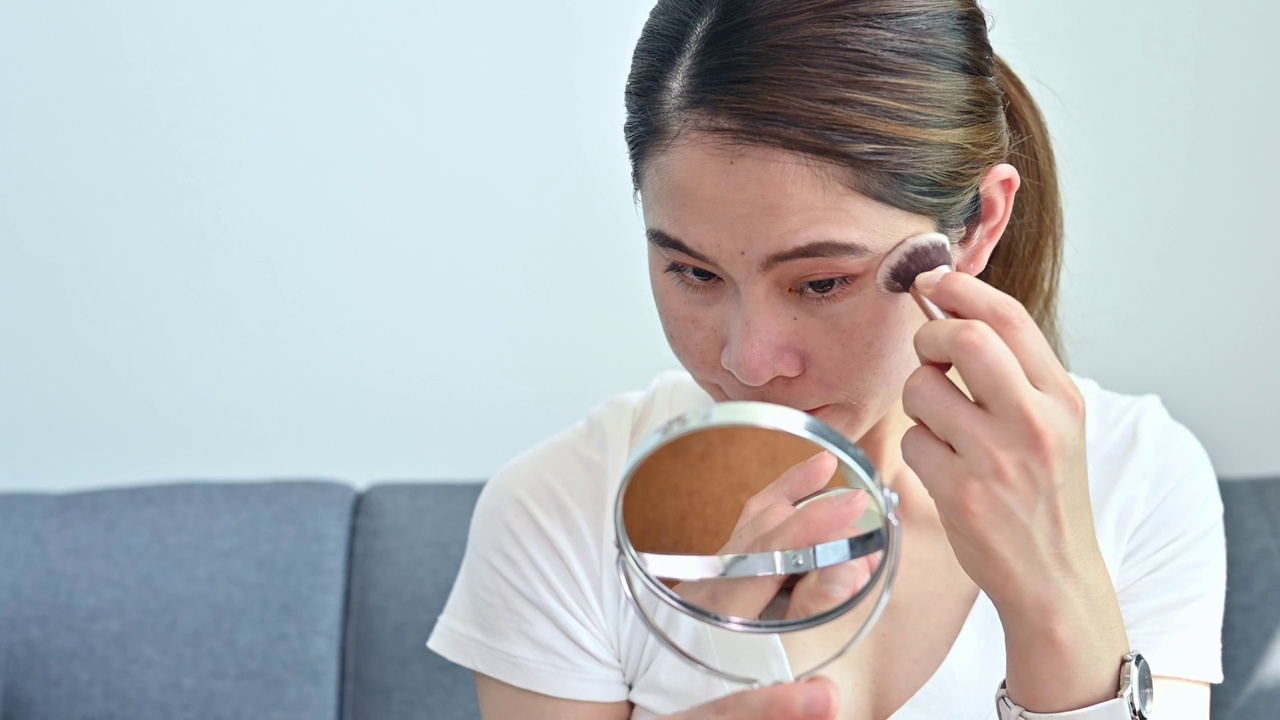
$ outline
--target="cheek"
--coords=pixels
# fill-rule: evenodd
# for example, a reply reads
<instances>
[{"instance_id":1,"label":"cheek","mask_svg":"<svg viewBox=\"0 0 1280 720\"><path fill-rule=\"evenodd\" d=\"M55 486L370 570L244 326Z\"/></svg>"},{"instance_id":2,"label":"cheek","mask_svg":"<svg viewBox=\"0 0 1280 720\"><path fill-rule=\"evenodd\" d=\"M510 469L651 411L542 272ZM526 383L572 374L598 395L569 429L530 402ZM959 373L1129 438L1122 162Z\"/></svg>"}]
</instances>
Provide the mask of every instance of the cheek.
<instances>
[{"instance_id":1,"label":"cheek","mask_svg":"<svg viewBox=\"0 0 1280 720\"><path fill-rule=\"evenodd\" d=\"M688 369L695 370L719 362L722 345L721 329L713 312L705 307L695 309L686 291L671 287L663 287L656 282L653 289L657 312L668 343L677 359Z\"/></svg>"},{"instance_id":2,"label":"cheek","mask_svg":"<svg viewBox=\"0 0 1280 720\"><path fill-rule=\"evenodd\" d=\"M667 337L667 343L681 364L691 369L706 365L712 361L719 363L719 335L716 323L707 313L691 310L689 305L679 299L665 299L655 291L654 295L658 308L658 319L662 324L662 331Z\"/></svg>"},{"instance_id":3,"label":"cheek","mask_svg":"<svg viewBox=\"0 0 1280 720\"><path fill-rule=\"evenodd\" d=\"M861 386L873 393L899 393L905 379L917 364L913 343L914 335L925 319L909 299L902 301L898 298L875 298L842 319L831 340L823 354L825 371L846 378L845 384Z\"/></svg>"}]
</instances>

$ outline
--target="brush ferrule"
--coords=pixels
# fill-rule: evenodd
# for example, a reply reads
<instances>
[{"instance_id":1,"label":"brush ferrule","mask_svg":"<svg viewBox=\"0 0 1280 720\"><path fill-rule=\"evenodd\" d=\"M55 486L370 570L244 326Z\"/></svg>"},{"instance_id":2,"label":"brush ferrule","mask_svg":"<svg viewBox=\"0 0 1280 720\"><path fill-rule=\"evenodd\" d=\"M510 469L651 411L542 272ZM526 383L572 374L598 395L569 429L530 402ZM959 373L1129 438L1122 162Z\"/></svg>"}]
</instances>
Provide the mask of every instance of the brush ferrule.
<instances>
[{"instance_id":1,"label":"brush ferrule","mask_svg":"<svg viewBox=\"0 0 1280 720\"><path fill-rule=\"evenodd\" d=\"M917 290L916 285L913 283L908 290L909 294L913 297L926 316L931 320L949 319L953 316L943 310ZM952 272L951 265L941 265L934 271L941 271L944 273Z\"/></svg>"}]
</instances>

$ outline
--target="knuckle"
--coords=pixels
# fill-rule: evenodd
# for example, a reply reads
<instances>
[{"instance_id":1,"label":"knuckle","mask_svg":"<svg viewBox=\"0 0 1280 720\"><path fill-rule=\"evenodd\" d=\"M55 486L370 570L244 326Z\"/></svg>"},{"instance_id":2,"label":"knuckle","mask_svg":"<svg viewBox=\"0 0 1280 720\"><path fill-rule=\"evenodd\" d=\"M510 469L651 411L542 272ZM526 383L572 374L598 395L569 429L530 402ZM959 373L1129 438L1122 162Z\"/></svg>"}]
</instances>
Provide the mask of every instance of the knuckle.
<instances>
[{"instance_id":1,"label":"knuckle","mask_svg":"<svg viewBox=\"0 0 1280 720\"><path fill-rule=\"evenodd\" d=\"M758 494L748 499L744 504L740 518L740 522L750 521L753 518L757 517L767 506L767 500Z\"/></svg>"},{"instance_id":2,"label":"knuckle","mask_svg":"<svg viewBox=\"0 0 1280 720\"><path fill-rule=\"evenodd\" d=\"M913 400L917 396L925 393L931 379L930 374L931 366L923 365L910 372L904 384L904 401L905 403L910 395Z\"/></svg>"},{"instance_id":3,"label":"knuckle","mask_svg":"<svg viewBox=\"0 0 1280 720\"><path fill-rule=\"evenodd\" d=\"M969 354L984 351L995 334L987 324L980 321L965 321L955 331L952 342L957 354Z\"/></svg>"},{"instance_id":4,"label":"knuckle","mask_svg":"<svg viewBox=\"0 0 1280 720\"><path fill-rule=\"evenodd\" d=\"M1074 382L1067 382L1062 395L1062 400L1064 405L1074 420L1083 421L1086 414L1086 404L1084 396Z\"/></svg>"},{"instance_id":5,"label":"knuckle","mask_svg":"<svg viewBox=\"0 0 1280 720\"><path fill-rule=\"evenodd\" d=\"M1011 413L1018 427L1022 428L1030 434L1034 434L1037 428L1044 420L1042 411L1033 402L1029 402L1024 399L1012 405Z\"/></svg>"},{"instance_id":6,"label":"knuckle","mask_svg":"<svg viewBox=\"0 0 1280 720\"><path fill-rule=\"evenodd\" d=\"M938 329L936 323L925 323L913 336L912 340L915 351L920 355L923 351L924 347L932 341L934 336Z\"/></svg>"},{"instance_id":7,"label":"knuckle","mask_svg":"<svg viewBox=\"0 0 1280 720\"><path fill-rule=\"evenodd\" d=\"M742 534L741 541L753 551L770 548L759 548L763 540L769 539L769 535L775 531L785 520L795 513L795 509L786 505L774 504L765 508L747 523Z\"/></svg>"},{"instance_id":8,"label":"knuckle","mask_svg":"<svg viewBox=\"0 0 1280 720\"><path fill-rule=\"evenodd\" d=\"M1021 443L1034 457L1041 458L1051 457L1056 453L1061 443L1061 438L1051 412L1046 412L1046 408L1037 403L1022 403L1017 406L1017 420L1021 430Z\"/></svg>"},{"instance_id":9,"label":"knuckle","mask_svg":"<svg viewBox=\"0 0 1280 720\"><path fill-rule=\"evenodd\" d=\"M913 464L920 458L920 454L923 448L926 430L919 425L913 425L906 430L900 442L903 457L906 462Z\"/></svg>"},{"instance_id":10,"label":"knuckle","mask_svg":"<svg viewBox=\"0 0 1280 720\"><path fill-rule=\"evenodd\" d=\"M918 407L923 389L920 368L910 374L904 383L901 400L904 414L913 419L918 418Z\"/></svg>"},{"instance_id":11,"label":"knuckle","mask_svg":"<svg viewBox=\"0 0 1280 720\"><path fill-rule=\"evenodd\" d=\"M1019 301L1009 295L1001 294L1000 298L994 304L992 310L993 320L1006 327L1016 328L1026 324L1030 317L1025 308Z\"/></svg>"},{"instance_id":12,"label":"knuckle","mask_svg":"<svg viewBox=\"0 0 1280 720\"><path fill-rule=\"evenodd\" d=\"M1035 456L1044 458L1054 456L1059 444L1058 434L1050 427L1042 423L1029 426L1028 444Z\"/></svg>"}]
</instances>

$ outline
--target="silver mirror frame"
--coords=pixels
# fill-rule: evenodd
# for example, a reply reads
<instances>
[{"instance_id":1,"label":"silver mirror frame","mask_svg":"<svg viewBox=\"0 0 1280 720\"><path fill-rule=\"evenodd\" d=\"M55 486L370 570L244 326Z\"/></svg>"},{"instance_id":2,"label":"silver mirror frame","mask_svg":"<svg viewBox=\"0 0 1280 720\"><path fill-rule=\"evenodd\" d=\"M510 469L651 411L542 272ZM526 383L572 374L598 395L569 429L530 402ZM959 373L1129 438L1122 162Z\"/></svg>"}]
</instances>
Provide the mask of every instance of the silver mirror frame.
<instances>
[{"instance_id":1,"label":"silver mirror frame","mask_svg":"<svg viewBox=\"0 0 1280 720\"><path fill-rule=\"evenodd\" d=\"M883 581L883 586L876 604L858 632L829 658L796 678L801 680L817 672L852 648L877 621L890 597L900 552L900 524L896 515L898 499L896 493L880 484L874 467L859 448L832 428L809 414L786 406L754 402L723 402L689 412L673 418L646 437L633 453L625 468L615 503L615 543L618 551L617 568L624 592L649 630L674 652L697 666L717 676L739 683L756 686L757 680L734 675L709 666L683 649L663 631L645 610L637 594L633 579L638 577L646 588L670 607L691 618L722 629L751 634L774 634L796 632L817 627L846 613L863 600L870 591ZM624 524L624 498L635 471L652 454L667 443L690 434L717 427L745 427L777 430L810 441L835 455L842 471L854 473L865 484L869 495L883 518L885 556L873 576L856 595L832 609L814 616L792 620L760 620L721 615L689 603L646 571L639 554L630 543Z\"/></svg>"}]
</instances>

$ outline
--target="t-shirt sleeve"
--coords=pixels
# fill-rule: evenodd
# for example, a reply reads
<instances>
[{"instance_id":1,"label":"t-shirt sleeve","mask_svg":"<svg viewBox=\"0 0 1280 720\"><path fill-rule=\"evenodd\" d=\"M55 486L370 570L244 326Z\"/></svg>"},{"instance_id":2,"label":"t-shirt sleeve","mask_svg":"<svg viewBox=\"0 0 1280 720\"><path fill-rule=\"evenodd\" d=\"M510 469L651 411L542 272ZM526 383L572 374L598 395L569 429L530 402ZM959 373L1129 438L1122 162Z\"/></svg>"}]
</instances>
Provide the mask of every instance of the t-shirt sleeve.
<instances>
[{"instance_id":1,"label":"t-shirt sleeve","mask_svg":"<svg viewBox=\"0 0 1280 720\"><path fill-rule=\"evenodd\" d=\"M593 456L587 428L579 426L511 462L490 479L478 500L462 565L444 610L429 639L428 647L450 661L514 686L547 695L580 701L615 702L627 699L628 689L606 612L604 596L602 521L597 517L601 500L591 495L603 492L603 460Z\"/></svg>"},{"instance_id":2,"label":"t-shirt sleeve","mask_svg":"<svg viewBox=\"0 0 1280 720\"><path fill-rule=\"evenodd\" d=\"M1144 448L1154 460L1146 465L1152 472L1142 485L1143 492L1134 494L1129 536L1125 544L1115 585L1132 647L1147 657L1154 675L1216 683L1223 681L1221 640L1225 593L1226 567L1223 510L1216 474L1204 449L1188 429L1173 420L1156 400L1148 399L1152 406L1141 428Z\"/></svg>"}]
</instances>

